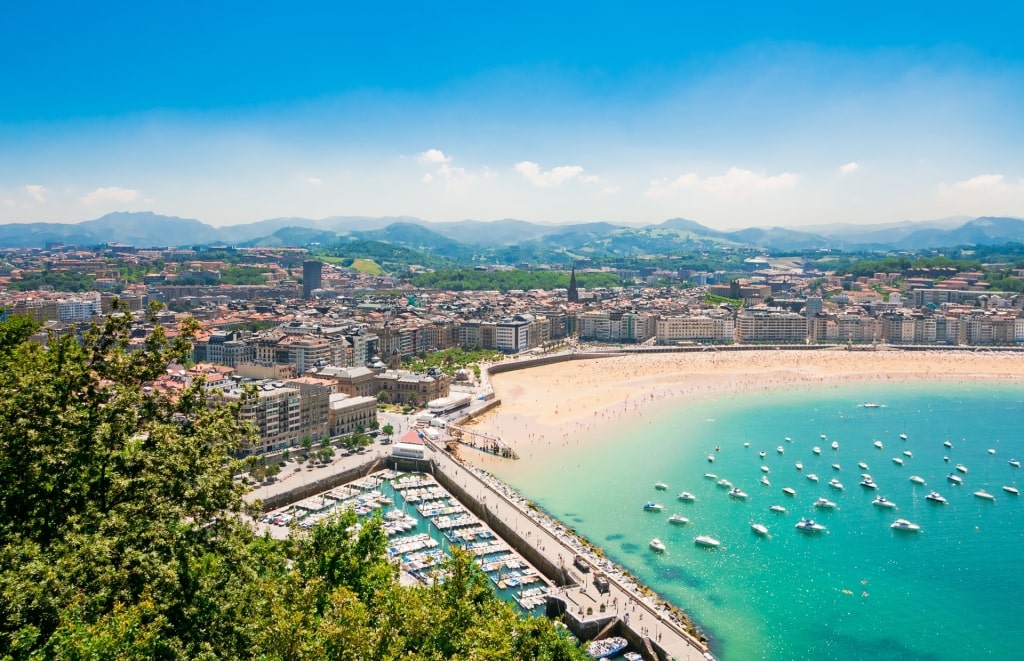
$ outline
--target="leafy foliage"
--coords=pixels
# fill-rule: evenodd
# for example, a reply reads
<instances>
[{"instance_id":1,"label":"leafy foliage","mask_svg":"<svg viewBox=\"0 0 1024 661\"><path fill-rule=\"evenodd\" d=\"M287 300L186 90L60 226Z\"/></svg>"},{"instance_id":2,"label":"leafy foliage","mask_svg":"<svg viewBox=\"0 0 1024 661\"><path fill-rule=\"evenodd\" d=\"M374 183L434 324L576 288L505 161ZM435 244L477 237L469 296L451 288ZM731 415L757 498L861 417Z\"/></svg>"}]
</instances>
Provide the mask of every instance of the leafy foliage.
<instances>
[{"instance_id":1,"label":"leafy foliage","mask_svg":"<svg viewBox=\"0 0 1024 661\"><path fill-rule=\"evenodd\" d=\"M428 588L400 586L394 565L388 561L381 517L369 519L353 534L356 515L349 510L309 531L280 540L257 536L244 515L240 485L233 480L231 453L251 431L238 422L238 406L208 402L200 381L173 397L147 387L172 360L187 356L193 325L171 340L157 327L141 350L129 350L132 318L124 313L92 327L82 341L52 337L46 347L27 341L36 326L20 316L0 324L0 537L0 659L267 659L436 660L452 658L496 660L583 659L582 653L561 639L546 619L523 619L492 594L482 573L467 556L457 554L443 570L448 579Z\"/></svg>"},{"instance_id":2,"label":"leafy foliage","mask_svg":"<svg viewBox=\"0 0 1024 661\"><path fill-rule=\"evenodd\" d=\"M32 291L49 287L55 291L76 293L89 291L93 290L93 283L95 279L92 274L78 271L52 271L48 269L38 273L27 273L24 278L10 283L9 288L15 291Z\"/></svg>"},{"instance_id":3,"label":"leafy foliage","mask_svg":"<svg viewBox=\"0 0 1024 661\"><path fill-rule=\"evenodd\" d=\"M459 348L452 348L439 351L432 352L419 356L411 356L403 359L404 366L408 369L418 372L425 372L431 368L439 368L444 374L454 375L457 370L486 361L500 361L503 357L499 351L483 349L473 350L466 350Z\"/></svg>"}]
</instances>

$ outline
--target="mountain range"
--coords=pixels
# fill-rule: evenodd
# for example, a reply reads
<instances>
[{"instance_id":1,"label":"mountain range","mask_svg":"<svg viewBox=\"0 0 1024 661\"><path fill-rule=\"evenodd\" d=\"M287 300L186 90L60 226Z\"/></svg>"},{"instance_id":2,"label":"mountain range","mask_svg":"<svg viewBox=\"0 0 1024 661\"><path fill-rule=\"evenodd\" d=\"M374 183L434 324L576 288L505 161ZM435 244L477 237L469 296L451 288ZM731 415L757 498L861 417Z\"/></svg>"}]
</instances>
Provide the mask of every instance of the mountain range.
<instances>
[{"instance_id":1,"label":"mountain range","mask_svg":"<svg viewBox=\"0 0 1024 661\"><path fill-rule=\"evenodd\" d=\"M196 220L145 212L118 212L78 223L17 223L0 225L0 247L43 247L48 243L89 246L113 242L143 247L187 246L224 244L238 246L307 246L362 241L390 243L458 261L484 258L507 262L558 261L595 255L624 256L671 254L682 251L721 248L754 248L774 252L835 249L842 250L916 250L967 245L989 245L1024 241L1024 219L1004 217L964 217L870 225L823 225L798 229L753 227L735 231L714 230L692 220L675 218L648 225L595 222L554 225L518 220L431 222L411 217L372 217L340 216L318 219L286 217L218 228Z\"/></svg>"}]
</instances>

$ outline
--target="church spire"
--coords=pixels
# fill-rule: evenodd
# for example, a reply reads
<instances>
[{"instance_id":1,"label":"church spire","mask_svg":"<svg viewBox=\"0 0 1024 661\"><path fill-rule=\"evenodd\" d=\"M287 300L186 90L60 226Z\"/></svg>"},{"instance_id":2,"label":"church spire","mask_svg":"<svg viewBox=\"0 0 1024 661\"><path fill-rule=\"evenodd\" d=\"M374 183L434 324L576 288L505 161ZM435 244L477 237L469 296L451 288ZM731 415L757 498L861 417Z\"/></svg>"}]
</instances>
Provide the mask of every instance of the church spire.
<instances>
[{"instance_id":1,"label":"church spire","mask_svg":"<svg viewBox=\"0 0 1024 661\"><path fill-rule=\"evenodd\" d=\"M579 296L574 266L572 266L568 290L568 301L572 303L579 301Z\"/></svg>"}]
</instances>

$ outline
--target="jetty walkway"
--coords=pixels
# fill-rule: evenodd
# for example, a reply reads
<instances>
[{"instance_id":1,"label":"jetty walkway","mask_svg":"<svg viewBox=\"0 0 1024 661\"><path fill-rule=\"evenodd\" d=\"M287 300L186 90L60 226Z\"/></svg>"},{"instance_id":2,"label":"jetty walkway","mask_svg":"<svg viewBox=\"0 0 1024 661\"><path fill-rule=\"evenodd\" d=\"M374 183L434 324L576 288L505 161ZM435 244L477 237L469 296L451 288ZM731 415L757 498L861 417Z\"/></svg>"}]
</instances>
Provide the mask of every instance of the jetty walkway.
<instances>
[{"instance_id":1,"label":"jetty walkway","mask_svg":"<svg viewBox=\"0 0 1024 661\"><path fill-rule=\"evenodd\" d=\"M622 572L619 568L584 545L576 535L551 518L533 509L528 502L497 479L474 467L463 465L441 448L433 446L434 475L451 491L477 507L484 522L511 543L538 568L558 575L560 588L549 593L549 599L574 631L583 639L607 635L621 635L646 653L644 658L704 661L711 658L705 640L666 603ZM584 557L590 573L581 573L573 562L577 555ZM594 573L600 573L606 580L595 586Z\"/></svg>"}]
</instances>

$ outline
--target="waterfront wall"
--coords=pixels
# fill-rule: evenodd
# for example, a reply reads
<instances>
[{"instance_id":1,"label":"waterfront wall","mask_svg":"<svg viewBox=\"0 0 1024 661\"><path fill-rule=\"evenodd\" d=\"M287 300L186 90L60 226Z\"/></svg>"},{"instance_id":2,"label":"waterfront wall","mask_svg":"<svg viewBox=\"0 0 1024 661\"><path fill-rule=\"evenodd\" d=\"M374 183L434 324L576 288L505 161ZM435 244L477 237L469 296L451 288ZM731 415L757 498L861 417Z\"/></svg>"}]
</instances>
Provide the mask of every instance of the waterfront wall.
<instances>
[{"instance_id":1,"label":"waterfront wall","mask_svg":"<svg viewBox=\"0 0 1024 661\"><path fill-rule=\"evenodd\" d=\"M270 496L262 501L262 511L268 512L319 494L336 487L356 480L385 468L384 460L380 458L373 458L368 462L347 470L325 476L312 482L297 486L293 489Z\"/></svg>"},{"instance_id":2,"label":"waterfront wall","mask_svg":"<svg viewBox=\"0 0 1024 661\"><path fill-rule=\"evenodd\" d=\"M618 354L623 350L617 349L613 352L596 352L570 353L547 356L536 358L520 359L507 361L488 367L488 374L495 374L545 365L577 360L586 360L610 357Z\"/></svg>"},{"instance_id":3,"label":"waterfront wall","mask_svg":"<svg viewBox=\"0 0 1024 661\"><path fill-rule=\"evenodd\" d=\"M446 474L440 464L434 463L434 477L441 485L469 510L512 547L542 574L558 586L563 586L573 583L567 570L549 561L535 546L532 542L521 535L512 521L506 521L495 515L486 505L475 498L459 483ZM498 498L502 498L501 494L494 490L488 489L489 493Z\"/></svg>"}]
</instances>

